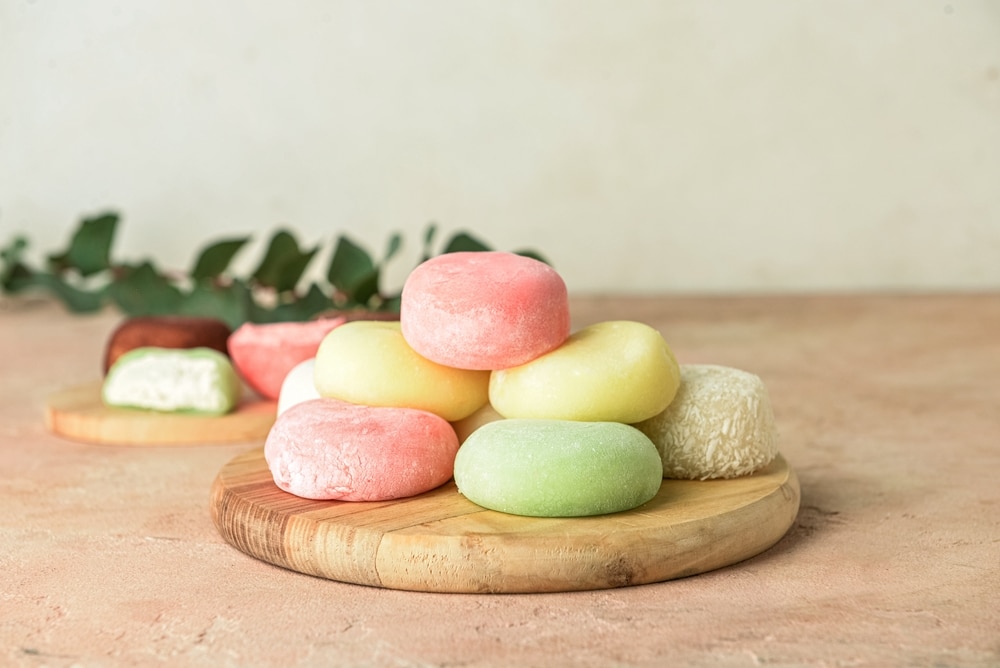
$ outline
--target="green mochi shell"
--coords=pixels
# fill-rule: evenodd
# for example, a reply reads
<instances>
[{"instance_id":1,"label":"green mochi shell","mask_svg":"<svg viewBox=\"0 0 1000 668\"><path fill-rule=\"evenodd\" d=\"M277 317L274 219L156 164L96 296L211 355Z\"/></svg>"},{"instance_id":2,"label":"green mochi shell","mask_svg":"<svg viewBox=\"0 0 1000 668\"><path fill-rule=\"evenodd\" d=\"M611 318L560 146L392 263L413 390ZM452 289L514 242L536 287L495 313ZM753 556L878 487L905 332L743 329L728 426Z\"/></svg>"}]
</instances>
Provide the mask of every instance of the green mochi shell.
<instances>
[{"instance_id":1,"label":"green mochi shell","mask_svg":"<svg viewBox=\"0 0 1000 668\"><path fill-rule=\"evenodd\" d=\"M533 419L508 419L489 423L474 431L463 444L456 456L454 478L459 491L471 501L485 508L512 514L540 517L574 517L613 513L633 509L652 499L658 493L663 477L662 461L652 441L636 428L620 423Z\"/></svg>"}]
</instances>

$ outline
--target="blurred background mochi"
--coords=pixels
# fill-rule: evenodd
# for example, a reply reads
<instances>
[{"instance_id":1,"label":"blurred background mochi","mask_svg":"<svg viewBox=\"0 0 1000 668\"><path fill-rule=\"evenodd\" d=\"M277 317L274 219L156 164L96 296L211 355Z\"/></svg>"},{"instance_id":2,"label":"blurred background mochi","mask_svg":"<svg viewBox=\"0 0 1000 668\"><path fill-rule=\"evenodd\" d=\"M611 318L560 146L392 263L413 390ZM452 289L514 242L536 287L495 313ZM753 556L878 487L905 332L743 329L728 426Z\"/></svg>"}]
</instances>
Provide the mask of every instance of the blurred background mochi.
<instances>
[{"instance_id":1,"label":"blurred background mochi","mask_svg":"<svg viewBox=\"0 0 1000 668\"><path fill-rule=\"evenodd\" d=\"M787 0L756 2L471 1L371 2L337 0L158 2L8 0L0 7L0 241L26 231L36 254L61 248L78 218L111 208L124 214L116 252L186 268L196 248L216 237L290 227L306 242L326 241L343 232L378 253L392 231L403 232L407 243L387 280L398 287L420 253L420 232L433 220L446 232L467 229L500 250L534 247L554 263L572 293L955 289L988 289L1000 284L1000 3L981 1L804 3Z\"/></svg>"}]
</instances>

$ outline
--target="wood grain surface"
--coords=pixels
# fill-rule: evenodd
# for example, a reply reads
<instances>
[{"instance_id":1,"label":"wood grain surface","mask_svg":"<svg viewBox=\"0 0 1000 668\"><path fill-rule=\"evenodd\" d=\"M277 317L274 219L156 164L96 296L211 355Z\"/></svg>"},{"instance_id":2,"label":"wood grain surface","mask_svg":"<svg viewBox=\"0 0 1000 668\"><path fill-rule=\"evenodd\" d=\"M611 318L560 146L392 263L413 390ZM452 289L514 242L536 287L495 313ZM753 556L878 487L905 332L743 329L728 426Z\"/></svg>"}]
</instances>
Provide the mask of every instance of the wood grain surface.
<instances>
[{"instance_id":1,"label":"wood grain surface","mask_svg":"<svg viewBox=\"0 0 1000 668\"><path fill-rule=\"evenodd\" d=\"M434 592L493 593L546 592L604 589L650 583L688 576L730 565L762 552L778 541L792 525L799 507L800 494L797 476L781 456L758 474L732 480L700 481L665 480L655 499L629 512L582 518L529 518L482 509L459 494L453 482L419 496L388 502L309 501L276 488L260 447L235 457L221 469L212 486L211 513L224 540L251 556L285 568L333 580L396 589Z\"/></svg>"},{"instance_id":2,"label":"wood grain surface","mask_svg":"<svg viewBox=\"0 0 1000 668\"><path fill-rule=\"evenodd\" d=\"M251 442L263 442L276 418L276 402L260 400L245 400L231 413L221 416L209 416L159 412L105 406L101 398L101 381L97 381L59 391L47 398L45 412L46 426L52 433L74 441L112 445L188 445Z\"/></svg>"}]
</instances>

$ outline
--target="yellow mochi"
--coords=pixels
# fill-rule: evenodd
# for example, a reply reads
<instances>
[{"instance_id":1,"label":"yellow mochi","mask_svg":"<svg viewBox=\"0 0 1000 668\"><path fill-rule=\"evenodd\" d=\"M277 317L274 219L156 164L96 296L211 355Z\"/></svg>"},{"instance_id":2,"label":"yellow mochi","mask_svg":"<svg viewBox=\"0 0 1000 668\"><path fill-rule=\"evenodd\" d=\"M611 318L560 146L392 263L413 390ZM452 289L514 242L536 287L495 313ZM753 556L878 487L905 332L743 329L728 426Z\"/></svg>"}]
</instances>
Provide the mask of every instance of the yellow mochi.
<instances>
[{"instance_id":1,"label":"yellow mochi","mask_svg":"<svg viewBox=\"0 0 1000 668\"><path fill-rule=\"evenodd\" d=\"M435 414L448 421L457 421L469 416L488 402L489 371L470 371L440 365L423 357L413 350L403 338L399 321L352 321L333 329L321 342L315 358L314 380L317 391L321 396L371 406L421 409Z\"/></svg>"},{"instance_id":2,"label":"yellow mochi","mask_svg":"<svg viewBox=\"0 0 1000 668\"><path fill-rule=\"evenodd\" d=\"M678 363L663 336L655 329L645 324L632 321L608 321L589 326L571 335L563 345L521 366L492 372L489 387L489 400L494 409L506 418L531 418L632 423L647 419L663 411L677 394L680 376Z\"/></svg>"}]
</instances>

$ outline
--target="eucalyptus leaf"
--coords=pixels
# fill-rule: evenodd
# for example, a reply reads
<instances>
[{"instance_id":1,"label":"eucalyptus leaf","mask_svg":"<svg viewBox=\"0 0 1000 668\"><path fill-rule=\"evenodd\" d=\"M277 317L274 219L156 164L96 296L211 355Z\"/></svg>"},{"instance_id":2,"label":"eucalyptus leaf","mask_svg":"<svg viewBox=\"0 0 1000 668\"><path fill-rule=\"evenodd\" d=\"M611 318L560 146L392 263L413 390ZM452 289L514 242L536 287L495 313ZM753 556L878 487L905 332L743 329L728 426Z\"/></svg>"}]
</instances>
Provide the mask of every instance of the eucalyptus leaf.
<instances>
[{"instance_id":1,"label":"eucalyptus leaf","mask_svg":"<svg viewBox=\"0 0 1000 668\"><path fill-rule=\"evenodd\" d=\"M429 259L433 254L433 243L436 236L437 227L434 223L430 223L425 230L423 237L423 246L420 261L421 263Z\"/></svg>"},{"instance_id":2,"label":"eucalyptus leaf","mask_svg":"<svg viewBox=\"0 0 1000 668\"><path fill-rule=\"evenodd\" d=\"M396 256L401 249L403 244L403 236L399 233L395 233L390 237L382 263L383 266L395 256Z\"/></svg>"},{"instance_id":3,"label":"eucalyptus leaf","mask_svg":"<svg viewBox=\"0 0 1000 668\"><path fill-rule=\"evenodd\" d=\"M28 246L28 240L22 235L17 235L5 246L0 249L0 258L7 264L13 264L21 262L24 252Z\"/></svg>"},{"instance_id":4,"label":"eucalyptus leaf","mask_svg":"<svg viewBox=\"0 0 1000 668\"><path fill-rule=\"evenodd\" d=\"M314 248L306 251L300 250L298 243L293 235L286 230L279 230L272 236L263 259L252 275L253 280L262 286L272 288L279 292L291 291L295 288L318 249Z\"/></svg>"},{"instance_id":5,"label":"eucalyptus leaf","mask_svg":"<svg viewBox=\"0 0 1000 668\"><path fill-rule=\"evenodd\" d=\"M195 280L216 279L225 273L237 253L243 248L250 239L249 236L224 240L213 243L202 250L195 263L194 267L191 271L190 277Z\"/></svg>"},{"instance_id":6,"label":"eucalyptus leaf","mask_svg":"<svg viewBox=\"0 0 1000 668\"><path fill-rule=\"evenodd\" d=\"M359 285L371 282L373 273L376 273L376 266L368 252L345 236L339 236L327 273L327 279L338 290L349 295L353 293Z\"/></svg>"},{"instance_id":7,"label":"eucalyptus leaf","mask_svg":"<svg viewBox=\"0 0 1000 668\"><path fill-rule=\"evenodd\" d=\"M249 288L241 281L234 281L224 286L215 285L207 282L197 283L188 294L184 295L179 311L183 315L202 317L214 317L227 323L233 330L248 320L249 303L252 299Z\"/></svg>"},{"instance_id":8,"label":"eucalyptus leaf","mask_svg":"<svg viewBox=\"0 0 1000 668\"><path fill-rule=\"evenodd\" d=\"M333 305L330 299L315 283L309 289L304 296L298 299L278 304L270 309L258 311L258 316L262 322L298 322L310 320L319 314L332 309Z\"/></svg>"},{"instance_id":9,"label":"eucalyptus leaf","mask_svg":"<svg viewBox=\"0 0 1000 668\"><path fill-rule=\"evenodd\" d=\"M514 251L515 254L537 260L546 264L552 265L546 258L537 252L529 249L522 249L520 250Z\"/></svg>"},{"instance_id":10,"label":"eucalyptus leaf","mask_svg":"<svg viewBox=\"0 0 1000 668\"><path fill-rule=\"evenodd\" d=\"M12 294L17 294L33 289L43 289L51 293L61 301L69 311L76 313L90 313L100 310L105 302L105 289L86 290L75 286L58 275L45 272L28 272L22 264L11 278L9 284L5 285L5 289Z\"/></svg>"},{"instance_id":11,"label":"eucalyptus leaf","mask_svg":"<svg viewBox=\"0 0 1000 668\"><path fill-rule=\"evenodd\" d=\"M312 319L319 314L330 310L333 306L330 296L323 291L318 285L314 284L309 287L306 293L297 301L301 306L303 315L302 320Z\"/></svg>"},{"instance_id":12,"label":"eucalyptus leaf","mask_svg":"<svg viewBox=\"0 0 1000 668\"><path fill-rule=\"evenodd\" d=\"M246 305L246 321L248 322L261 324L265 323L274 322L272 314L273 308L266 307L260 304L257 300L251 299Z\"/></svg>"},{"instance_id":13,"label":"eucalyptus leaf","mask_svg":"<svg viewBox=\"0 0 1000 668\"><path fill-rule=\"evenodd\" d=\"M14 238L9 244L0 249L0 259L4 263L0 268L0 286L6 287L11 279L15 279L19 276L28 276L32 273L22 261L24 253L28 246L28 242L26 238L19 235Z\"/></svg>"},{"instance_id":14,"label":"eucalyptus leaf","mask_svg":"<svg viewBox=\"0 0 1000 668\"><path fill-rule=\"evenodd\" d=\"M56 274L68 269L76 270L81 276L88 277L111 268L110 253L119 218L116 213L107 213L88 219L84 219L72 238L68 249L62 253L49 256L50 269Z\"/></svg>"},{"instance_id":15,"label":"eucalyptus leaf","mask_svg":"<svg viewBox=\"0 0 1000 668\"><path fill-rule=\"evenodd\" d=\"M25 265L18 263L19 264L8 265L3 268L2 277L0 277L0 288L5 292L13 294L17 294L35 287L46 287L47 284L38 283L35 278L39 272L34 272Z\"/></svg>"},{"instance_id":16,"label":"eucalyptus leaf","mask_svg":"<svg viewBox=\"0 0 1000 668\"><path fill-rule=\"evenodd\" d=\"M488 245L466 232L458 232L453 235L446 244L443 253L464 252L474 252L489 251L490 247Z\"/></svg>"},{"instance_id":17,"label":"eucalyptus leaf","mask_svg":"<svg viewBox=\"0 0 1000 668\"><path fill-rule=\"evenodd\" d=\"M349 306L356 307L367 308L372 299L379 294L380 272L376 269L368 274L359 282L355 285L351 294Z\"/></svg>"},{"instance_id":18,"label":"eucalyptus leaf","mask_svg":"<svg viewBox=\"0 0 1000 668\"><path fill-rule=\"evenodd\" d=\"M397 293L384 299L378 310L382 312L399 313L401 309L401 294Z\"/></svg>"},{"instance_id":19,"label":"eucalyptus leaf","mask_svg":"<svg viewBox=\"0 0 1000 668\"><path fill-rule=\"evenodd\" d=\"M278 292L286 292L293 291L301 280L313 258L317 253L319 249L317 247L289 258L281 269L275 288Z\"/></svg>"},{"instance_id":20,"label":"eucalyptus leaf","mask_svg":"<svg viewBox=\"0 0 1000 668\"><path fill-rule=\"evenodd\" d=\"M182 292L155 269L151 262L147 261L133 267L123 268L125 274L107 287L107 293L111 300L128 316L159 315L175 314L181 310Z\"/></svg>"},{"instance_id":21,"label":"eucalyptus leaf","mask_svg":"<svg viewBox=\"0 0 1000 668\"><path fill-rule=\"evenodd\" d=\"M300 316L296 302L288 302L276 305L263 305L258 302L254 301L248 305L248 320L255 323L262 324L266 324L280 322L290 322L304 320Z\"/></svg>"}]
</instances>

